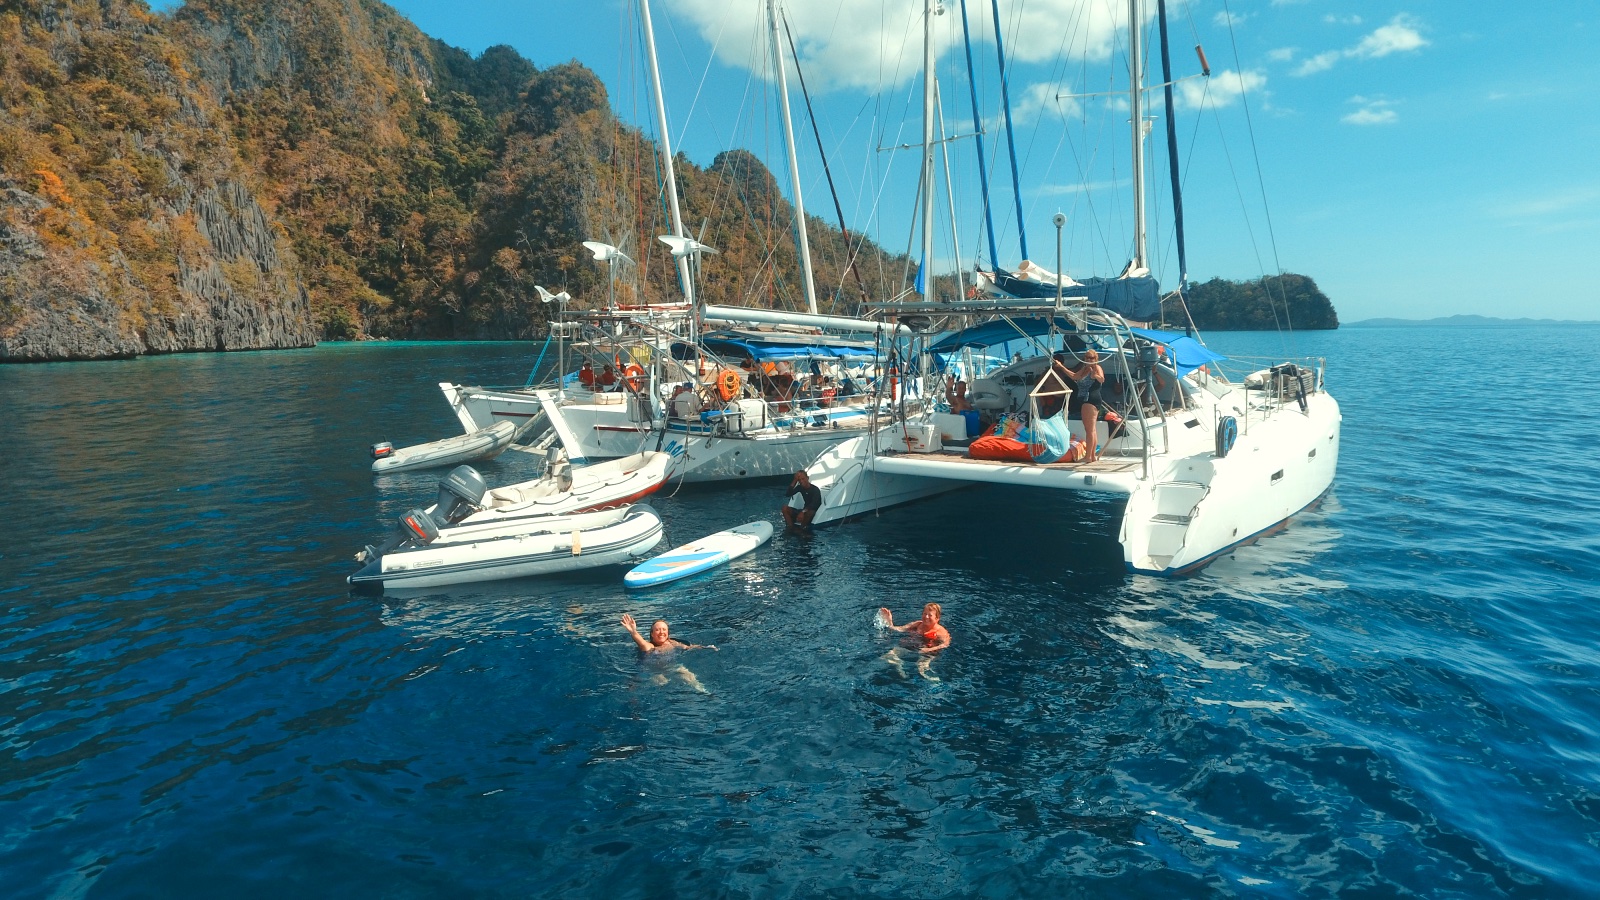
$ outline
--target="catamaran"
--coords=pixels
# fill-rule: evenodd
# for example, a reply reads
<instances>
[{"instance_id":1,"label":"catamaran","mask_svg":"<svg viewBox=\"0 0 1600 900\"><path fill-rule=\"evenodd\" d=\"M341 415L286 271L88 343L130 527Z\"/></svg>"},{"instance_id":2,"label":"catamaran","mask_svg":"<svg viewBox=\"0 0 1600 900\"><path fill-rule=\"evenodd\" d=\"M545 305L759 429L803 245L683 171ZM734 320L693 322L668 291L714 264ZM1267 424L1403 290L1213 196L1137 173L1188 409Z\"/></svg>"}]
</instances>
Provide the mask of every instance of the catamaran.
<instances>
[{"instance_id":1,"label":"catamaran","mask_svg":"<svg viewBox=\"0 0 1600 900\"><path fill-rule=\"evenodd\" d=\"M947 302L930 298L876 305L877 315L909 322L941 316L968 323L951 334L923 341L925 372L946 372L960 358L1004 361L975 371L966 396L980 420L1002 434L999 452L976 453L957 417L928 408L912 413L893 406L877 427L826 452L807 469L824 500L812 524L834 522L982 482L1100 495L1124 501L1117 535L1129 571L1166 576L1189 574L1239 545L1281 526L1327 493L1338 465L1341 419L1338 403L1325 391L1323 360L1278 360L1232 382L1221 373L1222 358L1188 334L1141 327L1160 302L1146 263L1143 164L1141 1L1129 0L1135 199L1134 256L1120 278L1081 283L1042 270L1031 277L978 281L992 296ZM1097 357L1100 370L1099 396L1119 417L1108 422L1102 416L1090 433L1070 412L1082 395L1073 376ZM923 264L932 258L932 92L924 80ZM1171 78L1165 77L1168 128L1172 122ZM925 31L925 67L931 71L931 33ZM1177 244L1181 269L1186 270L1180 227ZM1168 140L1172 169L1177 169L1175 140ZM1166 53L1163 3L1163 64L1170 70ZM1065 216L1055 217L1058 238ZM932 22L932 0L924 18Z\"/></svg>"}]
</instances>

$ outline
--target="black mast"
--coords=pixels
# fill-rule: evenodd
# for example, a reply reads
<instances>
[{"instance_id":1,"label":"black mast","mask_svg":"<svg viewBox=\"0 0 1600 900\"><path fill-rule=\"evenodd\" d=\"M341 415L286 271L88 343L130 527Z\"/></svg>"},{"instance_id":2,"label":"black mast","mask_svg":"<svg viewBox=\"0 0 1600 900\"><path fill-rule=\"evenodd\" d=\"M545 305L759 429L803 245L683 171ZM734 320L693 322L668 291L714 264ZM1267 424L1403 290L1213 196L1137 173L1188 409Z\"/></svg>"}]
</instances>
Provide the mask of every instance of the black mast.
<instances>
[{"instance_id":1,"label":"black mast","mask_svg":"<svg viewBox=\"0 0 1600 900\"><path fill-rule=\"evenodd\" d=\"M1187 270L1178 150L1175 123L1173 88L1168 41L1167 21L1165 0L1158 0L1158 13L1161 57L1163 72L1167 143L1175 228L1176 247L1180 271L1178 288L1180 299L1186 307L1187 281ZM1193 335L1192 321L1186 324L1186 333Z\"/></svg>"}]
</instances>

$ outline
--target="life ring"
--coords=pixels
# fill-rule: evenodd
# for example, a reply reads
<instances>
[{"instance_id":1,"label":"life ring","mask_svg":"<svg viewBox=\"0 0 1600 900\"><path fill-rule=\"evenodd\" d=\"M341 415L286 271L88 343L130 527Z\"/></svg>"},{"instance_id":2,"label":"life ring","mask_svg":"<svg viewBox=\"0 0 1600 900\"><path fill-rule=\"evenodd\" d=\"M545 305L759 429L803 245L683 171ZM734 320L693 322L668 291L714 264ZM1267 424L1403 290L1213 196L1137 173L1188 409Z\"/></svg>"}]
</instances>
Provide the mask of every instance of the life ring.
<instances>
[{"instance_id":1,"label":"life ring","mask_svg":"<svg viewBox=\"0 0 1600 900\"><path fill-rule=\"evenodd\" d=\"M643 369L637 364L629 364L623 371L626 384L629 389L636 393L640 392L645 387L645 374Z\"/></svg>"},{"instance_id":2,"label":"life ring","mask_svg":"<svg viewBox=\"0 0 1600 900\"><path fill-rule=\"evenodd\" d=\"M1216 434L1216 441L1215 454L1217 458L1225 458L1234 446L1238 433L1237 420L1231 416L1223 416L1219 422Z\"/></svg>"},{"instance_id":3,"label":"life ring","mask_svg":"<svg viewBox=\"0 0 1600 900\"><path fill-rule=\"evenodd\" d=\"M740 374L732 370L723 370L717 377L716 384L719 395L724 402L729 402L739 395L741 384Z\"/></svg>"}]
</instances>

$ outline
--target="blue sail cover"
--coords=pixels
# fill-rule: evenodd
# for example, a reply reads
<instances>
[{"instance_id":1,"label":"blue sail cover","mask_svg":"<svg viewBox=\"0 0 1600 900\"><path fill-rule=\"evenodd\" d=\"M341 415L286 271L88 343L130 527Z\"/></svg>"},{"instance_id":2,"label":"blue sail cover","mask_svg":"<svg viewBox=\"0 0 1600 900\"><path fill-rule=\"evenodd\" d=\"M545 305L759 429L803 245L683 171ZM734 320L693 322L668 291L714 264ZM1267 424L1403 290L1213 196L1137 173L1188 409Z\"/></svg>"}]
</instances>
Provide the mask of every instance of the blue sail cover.
<instances>
[{"instance_id":1,"label":"blue sail cover","mask_svg":"<svg viewBox=\"0 0 1600 900\"><path fill-rule=\"evenodd\" d=\"M1125 278L1090 278L1077 285L1061 288L1062 297L1086 298L1090 304L1116 313L1128 319L1139 321L1152 321L1160 318L1161 304L1159 285L1152 276ZM1055 286L1018 278L997 266L994 273L995 285L1001 290L1015 297L1045 299L1055 298L1057 290Z\"/></svg>"}]
</instances>

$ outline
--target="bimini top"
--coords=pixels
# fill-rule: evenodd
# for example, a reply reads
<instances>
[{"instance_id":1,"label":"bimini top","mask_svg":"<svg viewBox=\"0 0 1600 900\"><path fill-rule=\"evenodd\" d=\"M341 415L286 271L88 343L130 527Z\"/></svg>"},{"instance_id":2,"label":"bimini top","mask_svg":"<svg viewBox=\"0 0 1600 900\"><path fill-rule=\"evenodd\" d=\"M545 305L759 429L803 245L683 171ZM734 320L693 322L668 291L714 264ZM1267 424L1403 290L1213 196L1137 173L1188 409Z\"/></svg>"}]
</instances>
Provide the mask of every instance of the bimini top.
<instances>
[{"instance_id":1,"label":"bimini top","mask_svg":"<svg viewBox=\"0 0 1600 900\"><path fill-rule=\"evenodd\" d=\"M757 361L773 361L816 358L857 359L869 359L877 355L873 343L820 335L738 331L712 332L701 337L701 345L708 351L721 357L749 357ZM692 344L678 343L673 346L673 357L683 359L693 356Z\"/></svg>"},{"instance_id":2,"label":"bimini top","mask_svg":"<svg viewBox=\"0 0 1600 900\"><path fill-rule=\"evenodd\" d=\"M970 347L988 347L1024 338L1043 336L1051 330L1049 318L1016 318L1008 320L994 320L949 334L929 347L929 353L946 353ZM1228 358L1208 349L1198 341L1180 333L1133 327L1129 329L1134 335L1168 346L1179 374L1183 375L1203 365ZM1056 329L1065 332L1073 332L1076 328L1071 322L1058 317L1055 321ZM1109 329L1090 323L1090 333L1103 333Z\"/></svg>"},{"instance_id":3,"label":"bimini top","mask_svg":"<svg viewBox=\"0 0 1600 900\"><path fill-rule=\"evenodd\" d=\"M1048 317L1040 318L1027 318L997 319L954 332L936 342L928 348L929 352L942 353L973 347L988 347L1026 338L1043 336L1051 330L1051 323ZM1066 319L1058 317L1054 320L1056 329L1065 332L1076 332L1076 326Z\"/></svg>"}]
</instances>

